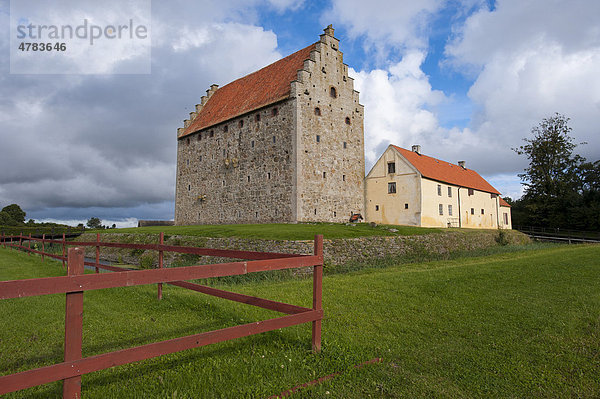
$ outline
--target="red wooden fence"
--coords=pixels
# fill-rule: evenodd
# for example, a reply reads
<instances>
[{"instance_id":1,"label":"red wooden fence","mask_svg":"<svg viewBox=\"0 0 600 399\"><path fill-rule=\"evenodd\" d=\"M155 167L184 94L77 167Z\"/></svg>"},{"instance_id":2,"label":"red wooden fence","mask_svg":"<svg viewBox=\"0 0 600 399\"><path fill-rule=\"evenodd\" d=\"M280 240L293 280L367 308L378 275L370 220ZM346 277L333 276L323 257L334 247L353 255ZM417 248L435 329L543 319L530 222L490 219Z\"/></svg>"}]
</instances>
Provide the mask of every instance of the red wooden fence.
<instances>
[{"instance_id":1,"label":"red wooden fence","mask_svg":"<svg viewBox=\"0 0 600 399\"><path fill-rule=\"evenodd\" d=\"M67 242L64 238L60 240L41 239L23 236L0 236L0 244L6 247L16 248L60 260L67 261L68 271L66 276L8 281L0 281L0 300L4 299L62 293L66 294L64 362L15 374L0 376L0 394L7 393L63 379L63 398L81 398L81 375L100 370L180 351L305 323L312 322L312 346L314 351L320 351L321 346L323 239L322 235L315 236L313 255L304 255L230 250L163 245L164 236L161 232L158 244L129 244L100 242L99 234L94 242ZM214 296L284 313L285 316L159 342L83 358L82 353L82 331L83 297L85 291L108 288L142 285L158 283L158 298L162 299L162 284L166 283ZM238 275L261 271L306 267L313 266L313 309L218 289L184 281L194 279ZM157 269L135 270L100 264L99 257L100 247L107 247L152 250L159 252L159 264ZM171 268L163 268L163 252L171 252L239 259L245 261ZM96 247L96 262L85 262L84 257L85 246ZM47 243L62 245L62 256L45 252ZM84 274L84 265L107 270L115 273ZM42 242L42 251L31 247L31 242ZM77 246L68 250L68 257L63 256L67 246ZM29 241L27 246L23 246L23 240Z\"/></svg>"}]
</instances>

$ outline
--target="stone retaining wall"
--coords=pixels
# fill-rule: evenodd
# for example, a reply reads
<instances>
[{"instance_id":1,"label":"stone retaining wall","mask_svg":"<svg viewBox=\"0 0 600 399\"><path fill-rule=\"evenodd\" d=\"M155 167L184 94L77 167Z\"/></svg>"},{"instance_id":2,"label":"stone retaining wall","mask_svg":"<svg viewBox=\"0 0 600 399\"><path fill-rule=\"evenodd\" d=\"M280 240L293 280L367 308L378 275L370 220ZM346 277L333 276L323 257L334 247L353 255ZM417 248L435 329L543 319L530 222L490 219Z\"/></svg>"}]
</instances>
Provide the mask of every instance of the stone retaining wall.
<instances>
[{"instance_id":1,"label":"stone retaining wall","mask_svg":"<svg viewBox=\"0 0 600 399\"><path fill-rule=\"evenodd\" d=\"M373 259L422 253L442 254L459 251L475 250L499 245L496 241L499 231L487 230L452 231L414 236L378 236L344 239L324 239L325 264L339 265L352 260L359 261L367 261ZM212 238L174 235L165 237L165 245L175 245L266 252L301 253L308 254L313 252L313 241L244 239L238 238ZM145 263L147 268L150 262L155 265L157 261L156 251L150 251L110 248L101 248L101 258L108 261L135 264ZM158 243L158 235L112 233L101 235L101 241L108 242L135 243ZM197 264L225 262L229 260L212 257L195 257L188 255L165 253L165 264L170 265L187 259ZM523 234L513 230L505 232L508 244L524 244L529 242L529 238ZM95 234L85 233L77 241L95 241ZM85 254L90 257L95 257L95 249L90 246Z\"/></svg>"}]
</instances>

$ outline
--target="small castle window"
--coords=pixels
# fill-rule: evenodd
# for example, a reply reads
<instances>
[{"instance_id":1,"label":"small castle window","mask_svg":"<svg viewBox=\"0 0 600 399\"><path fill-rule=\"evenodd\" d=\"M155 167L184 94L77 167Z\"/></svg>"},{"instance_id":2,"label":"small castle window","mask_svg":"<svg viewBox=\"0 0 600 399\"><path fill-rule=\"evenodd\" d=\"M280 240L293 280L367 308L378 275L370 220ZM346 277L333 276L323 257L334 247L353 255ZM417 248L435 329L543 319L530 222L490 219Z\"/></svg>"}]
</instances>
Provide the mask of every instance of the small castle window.
<instances>
[{"instance_id":1,"label":"small castle window","mask_svg":"<svg viewBox=\"0 0 600 399\"><path fill-rule=\"evenodd\" d=\"M202 135L200 132L198 135L198 141L201 141L202 139Z\"/></svg>"},{"instance_id":2,"label":"small castle window","mask_svg":"<svg viewBox=\"0 0 600 399\"><path fill-rule=\"evenodd\" d=\"M255 143L253 139L251 142L251 148L254 148L255 147Z\"/></svg>"},{"instance_id":3,"label":"small castle window","mask_svg":"<svg viewBox=\"0 0 600 399\"><path fill-rule=\"evenodd\" d=\"M321 116L321 111L319 107L315 107L314 111L315 115L320 116Z\"/></svg>"},{"instance_id":4,"label":"small castle window","mask_svg":"<svg viewBox=\"0 0 600 399\"><path fill-rule=\"evenodd\" d=\"M388 194L391 194L396 193L396 182L389 182L388 185Z\"/></svg>"},{"instance_id":5,"label":"small castle window","mask_svg":"<svg viewBox=\"0 0 600 399\"><path fill-rule=\"evenodd\" d=\"M481 212L481 214L484 215L485 213L484 209L482 207Z\"/></svg>"},{"instance_id":6,"label":"small castle window","mask_svg":"<svg viewBox=\"0 0 600 399\"><path fill-rule=\"evenodd\" d=\"M330 90L330 96L333 98L337 98L337 91L335 87L331 87Z\"/></svg>"},{"instance_id":7,"label":"small castle window","mask_svg":"<svg viewBox=\"0 0 600 399\"><path fill-rule=\"evenodd\" d=\"M408 209L409 208L409 204L407 203L405 203L404 208L404 209Z\"/></svg>"},{"instance_id":8,"label":"small castle window","mask_svg":"<svg viewBox=\"0 0 600 399\"><path fill-rule=\"evenodd\" d=\"M186 165L190 166L189 165L190 162L188 158L186 161Z\"/></svg>"},{"instance_id":9,"label":"small castle window","mask_svg":"<svg viewBox=\"0 0 600 399\"><path fill-rule=\"evenodd\" d=\"M191 185L188 185L188 191L191 191Z\"/></svg>"},{"instance_id":10,"label":"small castle window","mask_svg":"<svg viewBox=\"0 0 600 399\"><path fill-rule=\"evenodd\" d=\"M258 220L258 212L255 212L255 216Z\"/></svg>"},{"instance_id":11,"label":"small castle window","mask_svg":"<svg viewBox=\"0 0 600 399\"><path fill-rule=\"evenodd\" d=\"M346 181L346 175L343 175L342 177L343 181Z\"/></svg>"},{"instance_id":12,"label":"small castle window","mask_svg":"<svg viewBox=\"0 0 600 399\"><path fill-rule=\"evenodd\" d=\"M202 162L202 157L200 154L199 159L199 161Z\"/></svg>"},{"instance_id":13,"label":"small castle window","mask_svg":"<svg viewBox=\"0 0 600 399\"><path fill-rule=\"evenodd\" d=\"M346 117L345 119L345 123L348 125L352 124L351 123L351 121L349 117Z\"/></svg>"},{"instance_id":14,"label":"small castle window","mask_svg":"<svg viewBox=\"0 0 600 399\"><path fill-rule=\"evenodd\" d=\"M323 178L326 178L326 172L323 172Z\"/></svg>"},{"instance_id":15,"label":"small castle window","mask_svg":"<svg viewBox=\"0 0 600 399\"><path fill-rule=\"evenodd\" d=\"M320 141L320 135L316 135L316 142L319 143Z\"/></svg>"},{"instance_id":16,"label":"small castle window","mask_svg":"<svg viewBox=\"0 0 600 399\"><path fill-rule=\"evenodd\" d=\"M225 125L223 129L224 132L228 132L228 125Z\"/></svg>"},{"instance_id":17,"label":"small castle window","mask_svg":"<svg viewBox=\"0 0 600 399\"><path fill-rule=\"evenodd\" d=\"M256 122L259 122L261 119L260 113L257 113L255 117Z\"/></svg>"},{"instance_id":18,"label":"small castle window","mask_svg":"<svg viewBox=\"0 0 600 399\"><path fill-rule=\"evenodd\" d=\"M276 136L273 136L272 138L272 142L275 143L276 143Z\"/></svg>"},{"instance_id":19,"label":"small castle window","mask_svg":"<svg viewBox=\"0 0 600 399\"><path fill-rule=\"evenodd\" d=\"M388 173L391 174L392 174L396 172L395 167L395 162L388 162L387 167L388 165Z\"/></svg>"},{"instance_id":20,"label":"small castle window","mask_svg":"<svg viewBox=\"0 0 600 399\"><path fill-rule=\"evenodd\" d=\"M244 122L245 121L241 120L239 122L239 126L241 129L244 125Z\"/></svg>"},{"instance_id":21,"label":"small castle window","mask_svg":"<svg viewBox=\"0 0 600 399\"><path fill-rule=\"evenodd\" d=\"M267 175L268 179L271 179L271 174L269 171Z\"/></svg>"},{"instance_id":22,"label":"small castle window","mask_svg":"<svg viewBox=\"0 0 600 399\"><path fill-rule=\"evenodd\" d=\"M474 208L471 208L471 215L474 215Z\"/></svg>"},{"instance_id":23,"label":"small castle window","mask_svg":"<svg viewBox=\"0 0 600 399\"><path fill-rule=\"evenodd\" d=\"M470 188L468 190L468 195L470 196L474 195L474 189Z\"/></svg>"},{"instance_id":24,"label":"small castle window","mask_svg":"<svg viewBox=\"0 0 600 399\"><path fill-rule=\"evenodd\" d=\"M317 210L315 207L314 212L315 216L317 214Z\"/></svg>"},{"instance_id":25,"label":"small castle window","mask_svg":"<svg viewBox=\"0 0 600 399\"><path fill-rule=\"evenodd\" d=\"M247 176L247 181L250 182L250 176Z\"/></svg>"},{"instance_id":26,"label":"small castle window","mask_svg":"<svg viewBox=\"0 0 600 399\"><path fill-rule=\"evenodd\" d=\"M278 109L279 108L275 107L272 110L272 116L277 116L278 114Z\"/></svg>"},{"instance_id":27,"label":"small castle window","mask_svg":"<svg viewBox=\"0 0 600 399\"><path fill-rule=\"evenodd\" d=\"M190 138L186 138L188 139L186 141L188 146L190 143Z\"/></svg>"},{"instance_id":28,"label":"small castle window","mask_svg":"<svg viewBox=\"0 0 600 399\"><path fill-rule=\"evenodd\" d=\"M343 142L343 148L346 149L347 147L347 142Z\"/></svg>"},{"instance_id":29,"label":"small castle window","mask_svg":"<svg viewBox=\"0 0 600 399\"><path fill-rule=\"evenodd\" d=\"M379 205L375 205L375 211L379 211Z\"/></svg>"},{"instance_id":30,"label":"small castle window","mask_svg":"<svg viewBox=\"0 0 600 399\"><path fill-rule=\"evenodd\" d=\"M214 137L214 131L210 131L209 137L212 137L210 138Z\"/></svg>"},{"instance_id":31,"label":"small castle window","mask_svg":"<svg viewBox=\"0 0 600 399\"><path fill-rule=\"evenodd\" d=\"M333 212L335 218L336 216L337 218L337 214L336 211Z\"/></svg>"}]
</instances>

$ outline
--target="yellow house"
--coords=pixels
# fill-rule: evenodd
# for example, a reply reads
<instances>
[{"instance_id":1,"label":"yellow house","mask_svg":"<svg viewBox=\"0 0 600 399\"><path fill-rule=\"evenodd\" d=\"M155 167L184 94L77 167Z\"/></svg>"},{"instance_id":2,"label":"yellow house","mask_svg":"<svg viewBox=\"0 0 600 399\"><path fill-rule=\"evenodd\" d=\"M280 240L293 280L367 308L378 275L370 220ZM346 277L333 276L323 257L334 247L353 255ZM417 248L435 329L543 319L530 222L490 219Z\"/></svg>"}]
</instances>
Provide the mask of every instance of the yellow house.
<instances>
[{"instance_id":1,"label":"yellow house","mask_svg":"<svg viewBox=\"0 0 600 399\"><path fill-rule=\"evenodd\" d=\"M511 229L510 205L500 198L500 193L476 172L465 167L464 160L456 165L421 154L419 145L412 146L413 151L390 145L375 164L365 179L365 189L366 221L384 224L413 225L427 227L502 228Z\"/></svg>"}]
</instances>

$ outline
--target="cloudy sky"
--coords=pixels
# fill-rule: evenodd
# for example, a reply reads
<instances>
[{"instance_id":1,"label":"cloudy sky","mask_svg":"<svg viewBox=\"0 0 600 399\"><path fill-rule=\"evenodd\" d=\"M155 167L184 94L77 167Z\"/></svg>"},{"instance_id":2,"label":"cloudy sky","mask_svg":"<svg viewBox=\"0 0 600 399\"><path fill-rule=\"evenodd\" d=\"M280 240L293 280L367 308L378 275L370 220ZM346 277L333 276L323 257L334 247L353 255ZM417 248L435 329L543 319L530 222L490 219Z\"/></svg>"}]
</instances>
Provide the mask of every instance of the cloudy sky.
<instances>
[{"instance_id":1,"label":"cloudy sky","mask_svg":"<svg viewBox=\"0 0 600 399\"><path fill-rule=\"evenodd\" d=\"M332 24L365 108L365 153L368 169L390 142L405 147L420 143L423 153L452 162L462 160L489 180L502 194L517 198L523 193L517 175L527 163L512 151L539 121L558 112L570 117L575 141L588 143L576 149L589 160L600 160L600 0L353 0L303 1L287 0L151 1L151 74L112 74L110 67L101 74L10 74L10 10L8 0L0 0L0 48L4 55L0 60L0 206L18 202L32 219L80 222L94 216L119 226L131 225L138 219L173 219L176 151L176 131L212 82L223 85L316 41L326 25ZM61 16L69 12L69 1L48 2ZM105 14L105 21L114 18L114 8L104 7Z\"/></svg>"}]
</instances>

